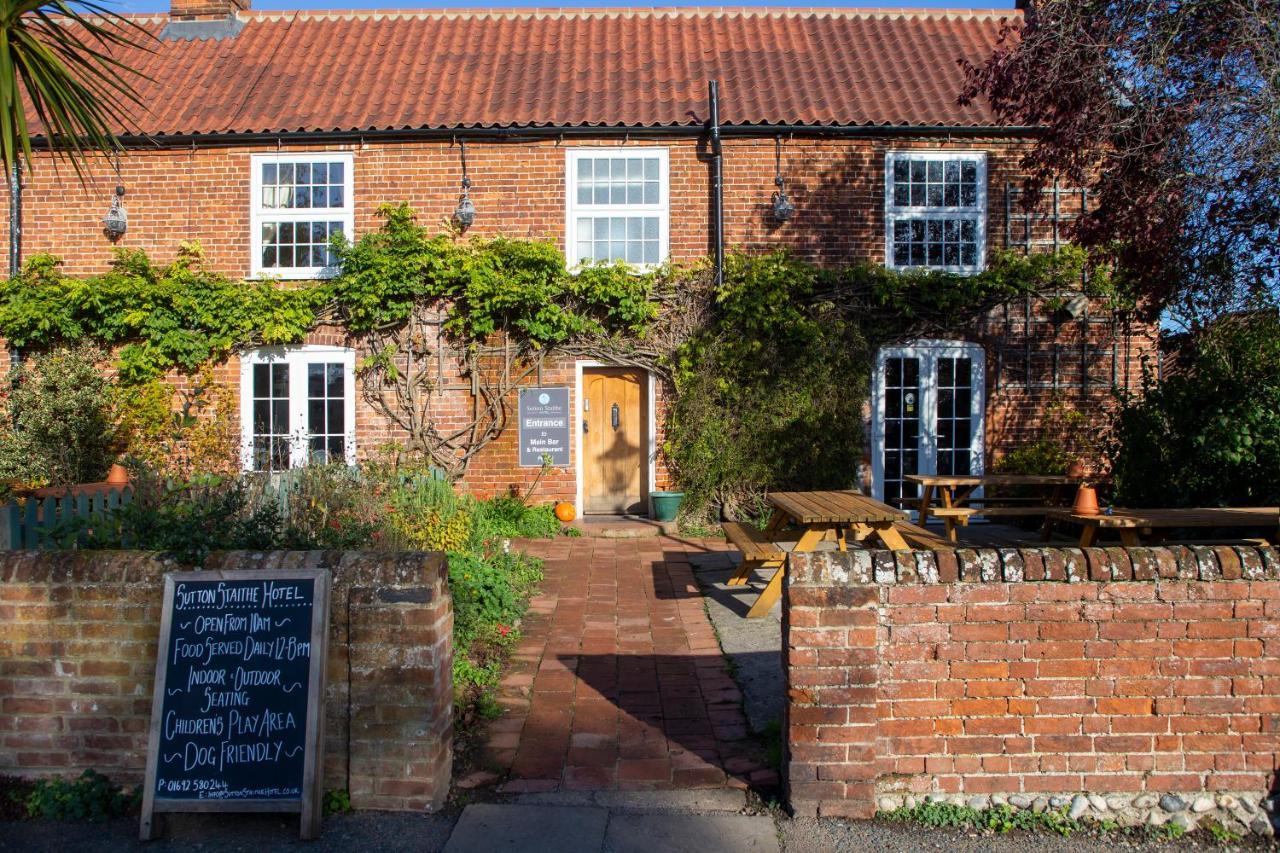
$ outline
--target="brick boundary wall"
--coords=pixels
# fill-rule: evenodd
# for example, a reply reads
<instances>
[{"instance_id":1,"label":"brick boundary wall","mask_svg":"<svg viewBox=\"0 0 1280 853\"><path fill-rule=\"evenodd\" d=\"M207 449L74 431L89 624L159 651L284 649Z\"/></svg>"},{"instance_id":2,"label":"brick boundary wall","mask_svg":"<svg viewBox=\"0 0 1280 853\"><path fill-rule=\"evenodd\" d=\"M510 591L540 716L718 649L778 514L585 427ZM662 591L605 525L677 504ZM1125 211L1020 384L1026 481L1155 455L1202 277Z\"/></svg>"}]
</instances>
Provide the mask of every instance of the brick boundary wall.
<instances>
[{"instance_id":1,"label":"brick boundary wall","mask_svg":"<svg viewBox=\"0 0 1280 853\"><path fill-rule=\"evenodd\" d=\"M142 781L144 770L165 573L182 568L153 554L137 552L24 552L0 553L0 774L28 776L75 775L91 767L126 785ZM348 789L354 808L431 811L443 806L452 770L452 608L443 553L317 552L217 553L206 562L208 570L328 568L332 576L324 768L326 789Z\"/></svg>"},{"instance_id":2,"label":"brick boundary wall","mask_svg":"<svg viewBox=\"0 0 1280 853\"><path fill-rule=\"evenodd\" d=\"M849 551L791 555L783 598L783 663L788 693L784 722L787 762L784 776L791 805L798 814L863 817L928 800L982 807L1005 804L1020 808L1067 808L1072 815L1114 820L1123 824L1177 822L1186 830L1209 817L1237 830L1272 835L1280 764L1280 558L1271 547L960 549L950 552Z\"/></svg>"}]
</instances>

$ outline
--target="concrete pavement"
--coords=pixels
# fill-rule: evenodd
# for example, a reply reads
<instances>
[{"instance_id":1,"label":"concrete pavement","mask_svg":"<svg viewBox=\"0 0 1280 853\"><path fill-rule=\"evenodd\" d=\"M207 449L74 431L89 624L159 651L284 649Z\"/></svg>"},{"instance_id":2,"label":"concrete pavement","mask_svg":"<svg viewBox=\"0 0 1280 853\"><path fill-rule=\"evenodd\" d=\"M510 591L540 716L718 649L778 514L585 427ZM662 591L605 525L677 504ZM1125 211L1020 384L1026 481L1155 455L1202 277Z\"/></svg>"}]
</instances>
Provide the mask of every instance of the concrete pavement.
<instances>
[{"instance_id":1,"label":"concrete pavement","mask_svg":"<svg viewBox=\"0 0 1280 853\"><path fill-rule=\"evenodd\" d=\"M568 806L476 804L465 808L443 853L494 853L507 850L525 853L651 853L656 850L668 853L707 853L720 850L748 853L777 853L780 849L774 820L765 815L662 813L615 813L600 806Z\"/></svg>"}]
</instances>

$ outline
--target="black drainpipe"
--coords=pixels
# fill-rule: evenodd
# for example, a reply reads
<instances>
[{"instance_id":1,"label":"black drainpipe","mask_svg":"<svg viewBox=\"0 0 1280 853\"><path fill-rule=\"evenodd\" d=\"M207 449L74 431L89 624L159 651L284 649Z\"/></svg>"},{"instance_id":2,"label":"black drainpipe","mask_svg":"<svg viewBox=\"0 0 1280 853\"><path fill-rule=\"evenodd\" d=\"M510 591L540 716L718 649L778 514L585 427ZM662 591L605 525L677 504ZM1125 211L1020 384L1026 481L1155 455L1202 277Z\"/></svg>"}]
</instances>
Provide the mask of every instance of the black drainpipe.
<instances>
[{"instance_id":1,"label":"black drainpipe","mask_svg":"<svg viewBox=\"0 0 1280 853\"><path fill-rule=\"evenodd\" d=\"M724 245L722 155L719 114L718 81L713 79L708 82L710 116L709 121L709 128L712 157L713 222L715 233L715 279L717 290L722 287L724 274Z\"/></svg>"},{"instance_id":2,"label":"black drainpipe","mask_svg":"<svg viewBox=\"0 0 1280 853\"><path fill-rule=\"evenodd\" d=\"M10 186L9 271L10 278L15 277L20 273L21 267L20 251L21 247L21 167L15 162L10 175Z\"/></svg>"},{"instance_id":3,"label":"black drainpipe","mask_svg":"<svg viewBox=\"0 0 1280 853\"><path fill-rule=\"evenodd\" d=\"M22 192L20 163L15 162L10 176L9 271L10 278L16 278L21 270L21 196ZM21 351L10 343L9 348L9 357L10 367L15 367L21 363Z\"/></svg>"}]
</instances>

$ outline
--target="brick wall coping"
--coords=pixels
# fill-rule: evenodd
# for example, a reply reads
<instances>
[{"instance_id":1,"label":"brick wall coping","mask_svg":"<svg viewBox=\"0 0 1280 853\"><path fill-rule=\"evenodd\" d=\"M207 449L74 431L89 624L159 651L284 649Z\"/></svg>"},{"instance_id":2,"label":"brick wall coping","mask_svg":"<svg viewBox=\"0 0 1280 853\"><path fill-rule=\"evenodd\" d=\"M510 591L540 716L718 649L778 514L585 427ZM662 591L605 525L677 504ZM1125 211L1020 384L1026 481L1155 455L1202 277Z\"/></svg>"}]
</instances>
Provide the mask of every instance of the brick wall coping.
<instances>
[{"instance_id":1,"label":"brick wall coping","mask_svg":"<svg viewBox=\"0 0 1280 853\"><path fill-rule=\"evenodd\" d=\"M292 570L306 568L324 568L332 570L338 583L381 583L395 586L428 583L447 574L445 554L436 552L341 551L244 551L215 552L205 560L205 570ZM154 552L73 550L61 551L25 550L6 552L0 560L0 583L153 583L169 571L185 571L191 568ZM425 565L429 576L422 574Z\"/></svg>"},{"instance_id":2,"label":"brick wall coping","mask_svg":"<svg viewBox=\"0 0 1280 853\"><path fill-rule=\"evenodd\" d=\"M860 550L790 554L788 558L788 582L793 585L819 584L941 584L959 582L988 583L1058 581L1065 582L1259 580L1280 580L1280 555L1272 546L1194 546L1172 545L1155 547L1061 548L961 548L951 551L910 551Z\"/></svg>"}]
</instances>

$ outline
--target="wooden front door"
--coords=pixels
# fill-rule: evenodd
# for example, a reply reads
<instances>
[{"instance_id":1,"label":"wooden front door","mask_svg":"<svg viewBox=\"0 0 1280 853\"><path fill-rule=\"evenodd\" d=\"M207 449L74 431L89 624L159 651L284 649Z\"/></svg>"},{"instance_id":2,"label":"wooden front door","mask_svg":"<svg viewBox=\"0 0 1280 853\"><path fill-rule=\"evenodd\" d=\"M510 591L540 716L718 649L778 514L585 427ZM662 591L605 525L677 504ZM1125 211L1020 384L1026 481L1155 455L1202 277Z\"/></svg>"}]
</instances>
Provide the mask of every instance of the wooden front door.
<instances>
[{"instance_id":1,"label":"wooden front door","mask_svg":"<svg viewBox=\"0 0 1280 853\"><path fill-rule=\"evenodd\" d=\"M584 512L607 514L621 513L642 514L646 512L648 424L646 372L633 368L587 368L583 375L583 484Z\"/></svg>"}]
</instances>

